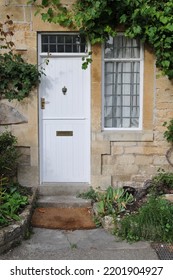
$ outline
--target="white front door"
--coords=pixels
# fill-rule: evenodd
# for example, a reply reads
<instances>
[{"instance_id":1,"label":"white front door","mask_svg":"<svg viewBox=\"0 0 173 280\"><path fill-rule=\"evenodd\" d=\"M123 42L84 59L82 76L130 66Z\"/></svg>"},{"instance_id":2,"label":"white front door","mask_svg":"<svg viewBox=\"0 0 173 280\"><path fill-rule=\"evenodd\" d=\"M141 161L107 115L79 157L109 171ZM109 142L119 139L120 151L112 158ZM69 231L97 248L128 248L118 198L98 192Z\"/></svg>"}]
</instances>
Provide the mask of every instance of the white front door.
<instances>
[{"instance_id":1,"label":"white front door","mask_svg":"<svg viewBox=\"0 0 173 280\"><path fill-rule=\"evenodd\" d=\"M51 55L49 58L49 62L44 71L46 75L42 75L40 87L40 155L41 177L41 183L64 182L85 182L89 183L90 179L90 69L82 70L82 60L80 56L59 56ZM45 56L41 56L41 62L45 60Z\"/></svg>"}]
</instances>

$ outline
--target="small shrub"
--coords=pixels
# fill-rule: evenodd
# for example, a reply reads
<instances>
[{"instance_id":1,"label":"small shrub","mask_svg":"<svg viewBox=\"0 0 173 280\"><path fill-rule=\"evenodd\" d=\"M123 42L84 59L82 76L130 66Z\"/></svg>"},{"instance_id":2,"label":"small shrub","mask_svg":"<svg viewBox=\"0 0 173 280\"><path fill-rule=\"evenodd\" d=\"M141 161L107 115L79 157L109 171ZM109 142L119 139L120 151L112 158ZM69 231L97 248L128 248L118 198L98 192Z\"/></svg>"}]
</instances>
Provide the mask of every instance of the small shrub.
<instances>
[{"instance_id":1,"label":"small shrub","mask_svg":"<svg viewBox=\"0 0 173 280\"><path fill-rule=\"evenodd\" d=\"M164 193L169 192L172 190L173 190L173 173L171 172L167 172L163 169L159 169L157 175L153 176L152 181L152 190L155 194L159 195Z\"/></svg>"},{"instance_id":2,"label":"small shrub","mask_svg":"<svg viewBox=\"0 0 173 280\"><path fill-rule=\"evenodd\" d=\"M0 178L4 178L5 177L10 179L12 177L16 174L16 170L18 162L20 155L18 150L16 146L17 142L17 138L10 132L8 131L6 131L0 134Z\"/></svg>"},{"instance_id":3,"label":"small shrub","mask_svg":"<svg viewBox=\"0 0 173 280\"><path fill-rule=\"evenodd\" d=\"M98 195L98 199L97 208L98 212L101 216L110 215L117 215L125 211L126 209L127 204L131 203L134 199L134 197L130 194L126 192L125 191L123 188L114 188L111 186L109 186L105 192Z\"/></svg>"},{"instance_id":4,"label":"small shrub","mask_svg":"<svg viewBox=\"0 0 173 280\"><path fill-rule=\"evenodd\" d=\"M140 207L138 213L133 214L124 216L124 218L120 220L120 224L117 230L116 234L122 238L128 241L148 240L164 242L173 242L173 205L169 202L161 197L157 197L151 196L148 200L144 205Z\"/></svg>"},{"instance_id":5,"label":"small shrub","mask_svg":"<svg viewBox=\"0 0 173 280\"><path fill-rule=\"evenodd\" d=\"M97 210L99 215L103 217L103 216L108 215L115 215L125 211L126 207L127 204L132 202L134 199L133 195L128 193L122 188L114 188L110 186L105 190L107 191L96 191L91 187L89 191L85 193L80 194L80 197L84 198L88 198L93 200L93 202L97 202Z\"/></svg>"},{"instance_id":6,"label":"small shrub","mask_svg":"<svg viewBox=\"0 0 173 280\"><path fill-rule=\"evenodd\" d=\"M164 122L163 125L165 128L166 126L166 130L163 135L164 135L164 137L167 141L168 143L172 143L173 145L173 120L172 118L168 124L168 122Z\"/></svg>"}]
</instances>

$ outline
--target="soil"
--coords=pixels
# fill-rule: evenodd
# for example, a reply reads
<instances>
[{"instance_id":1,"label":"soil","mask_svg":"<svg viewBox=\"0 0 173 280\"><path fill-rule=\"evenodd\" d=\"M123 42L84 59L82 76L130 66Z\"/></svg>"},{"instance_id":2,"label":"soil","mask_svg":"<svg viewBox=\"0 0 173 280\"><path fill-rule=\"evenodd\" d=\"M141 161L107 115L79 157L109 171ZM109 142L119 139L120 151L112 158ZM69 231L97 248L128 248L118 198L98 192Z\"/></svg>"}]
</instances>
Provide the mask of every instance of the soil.
<instances>
[{"instance_id":1,"label":"soil","mask_svg":"<svg viewBox=\"0 0 173 280\"><path fill-rule=\"evenodd\" d=\"M31 225L34 227L53 229L72 230L83 229L91 229L96 228L96 226L93 220L92 212L91 208L55 208L49 207L51 208L36 208L32 217Z\"/></svg>"}]
</instances>

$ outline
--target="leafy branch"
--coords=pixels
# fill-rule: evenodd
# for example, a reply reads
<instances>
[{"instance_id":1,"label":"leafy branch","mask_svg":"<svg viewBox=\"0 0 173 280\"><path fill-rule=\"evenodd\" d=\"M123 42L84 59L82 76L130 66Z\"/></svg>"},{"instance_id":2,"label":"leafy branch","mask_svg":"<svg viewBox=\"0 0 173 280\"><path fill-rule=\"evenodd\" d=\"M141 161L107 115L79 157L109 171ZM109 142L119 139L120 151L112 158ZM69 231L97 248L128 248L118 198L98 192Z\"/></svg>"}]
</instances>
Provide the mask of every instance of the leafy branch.
<instances>
[{"instance_id":1,"label":"leafy branch","mask_svg":"<svg viewBox=\"0 0 173 280\"><path fill-rule=\"evenodd\" d=\"M116 36L116 30L122 29L125 31L125 35L131 38L138 38L151 46L156 57L156 66L166 75L171 79L173 78L173 16L172 18L173 10L173 0L164 0L160 1L154 0L96 0L98 1L90 0L78 0L73 4L71 6L63 5L60 0L42 0L41 4L37 4L37 0L32 0L29 2L37 7L37 14L41 14L42 20L65 26L74 30L76 29L82 34L86 35L89 40L92 44L104 42L109 36Z\"/></svg>"},{"instance_id":2,"label":"leafy branch","mask_svg":"<svg viewBox=\"0 0 173 280\"><path fill-rule=\"evenodd\" d=\"M15 45L13 41L14 29L13 22L7 14L7 20L4 22L0 22L0 81L0 98L6 98L10 101L16 99L20 101L27 97L32 89L37 86L38 83L43 72L41 67L41 71L38 71L37 66L25 62L21 55L14 52L15 48Z\"/></svg>"}]
</instances>

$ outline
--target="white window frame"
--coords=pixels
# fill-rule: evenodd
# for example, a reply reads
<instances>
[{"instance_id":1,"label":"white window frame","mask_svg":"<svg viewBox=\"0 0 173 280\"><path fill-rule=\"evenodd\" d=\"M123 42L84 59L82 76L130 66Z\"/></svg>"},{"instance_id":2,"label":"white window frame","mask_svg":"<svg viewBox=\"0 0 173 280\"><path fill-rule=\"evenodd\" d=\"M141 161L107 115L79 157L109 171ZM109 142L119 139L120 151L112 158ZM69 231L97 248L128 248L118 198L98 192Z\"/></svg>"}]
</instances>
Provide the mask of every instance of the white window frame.
<instances>
[{"instance_id":1,"label":"white window frame","mask_svg":"<svg viewBox=\"0 0 173 280\"><path fill-rule=\"evenodd\" d=\"M80 33L78 32L38 32L38 44L39 48L38 50L38 54L42 56L49 57L49 54L52 57L70 57L88 57L89 52L91 51L91 47L90 43L86 40L86 52L76 52L78 53L72 52L41 52L41 42L42 44L41 37L43 35L80 35Z\"/></svg>"},{"instance_id":2,"label":"white window frame","mask_svg":"<svg viewBox=\"0 0 173 280\"><path fill-rule=\"evenodd\" d=\"M124 58L126 59L110 58L105 58L104 55L105 44L103 44L102 49L102 130L107 131L129 131L142 130L143 118L143 95L144 89L143 85L144 77L144 46L141 41L140 44L140 58L134 59L129 58L131 59ZM105 62L109 62L108 61L114 62L115 61L139 61L140 63L140 93L139 91L140 99L139 103L140 105L139 123L138 127L124 128L123 127L119 128L115 127L111 127L109 128L105 127L104 109L105 95ZM121 33L118 33L117 36L121 35L121 36L125 34Z\"/></svg>"}]
</instances>

